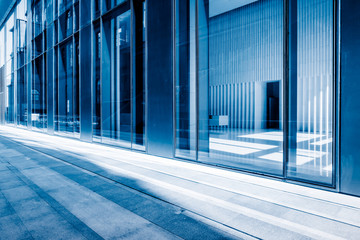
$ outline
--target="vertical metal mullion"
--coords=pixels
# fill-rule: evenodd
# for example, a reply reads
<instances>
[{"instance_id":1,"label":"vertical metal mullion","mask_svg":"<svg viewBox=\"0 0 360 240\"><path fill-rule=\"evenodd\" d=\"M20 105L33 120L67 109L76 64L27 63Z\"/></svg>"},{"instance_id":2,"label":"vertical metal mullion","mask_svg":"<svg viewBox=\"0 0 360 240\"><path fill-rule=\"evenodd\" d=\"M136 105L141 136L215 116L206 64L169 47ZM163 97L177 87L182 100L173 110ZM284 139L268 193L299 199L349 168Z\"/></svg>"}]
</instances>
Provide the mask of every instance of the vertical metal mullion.
<instances>
[{"instance_id":1,"label":"vertical metal mullion","mask_svg":"<svg viewBox=\"0 0 360 240\"><path fill-rule=\"evenodd\" d=\"M32 32L33 28L32 17L31 19L33 9L32 8L30 3L29 1L27 5L29 9L29 14L27 18L29 24L27 30L27 36L28 36L26 40L27 48L27 60L26 58L27 64L26 72L27 76L27 124L27 128L31 130L32 120L31 122L32 113L32 109L31 111L32 105L32 96L31 92L32 80L33 77L31 73L32 73L32 60L31 62L32 56L32 51L33 51L31 42L32 38Z\"/></svg>"},{"instance_id":2,"label":"vertical metal mullion","mask_svg":"<svg viewBox=\"0 0 360 240\"><path fill-rule=\"evenodd\" d=\"M76 17L76 13L75 8L74 1L73 1L71 9L72 9L72 44L73 48L72 55L72 60L73 64L72 69L72 107L71 105L72 111L72 136L75 137L76 137L75 128L75 123L74 125L75 119L75 100L78 95L78 93L74 92L75 87L74 87L76 82L75 78L76 78L75 74L77 62L76 64L76 51L77 51L75 43L75 35ZM79 24L80 26L80 18L81 17L77 16L79 19ZM80 9L80 1L79 4L78 2ZM78 26L79 30L81 28ZM79 91L79 87L77 90ZM80 102L79 100L79 104L80 106ZM75 95L76 93L76 97Z\"/></svg>"},{"instance_id":3,"label":"vertical metal mullion","mask_svg":"<svg viewBox=\"0 0 360 240\"><path fill-rule=\"evenodd\" d=\"M78 73L78 114L79 120L78 130L79 128L78 137L80 140L81 136L81 132L82 126L81 128L82 123L81 118L82 120L81 112L82 104L81 88L82 90L81 77L81 49L80 44L81 40L81 36L80 32L81 28L81 20L82 12L81 1L83 0L79 0L78 5L78 10L79 8L78 15L78 43L79 47L78 58L78 66L79 64Z\"/></svg>"},{"instance_id":4,"label":"vertical metal mullion","mask_svg":"<svg viewBox=\"0 0 360 240\"><path fill-rule=\"evenodd\" d=\"M340 115L341 111L340 104L341 100L340 95L341 86L340 81L341 77L340 72L340 49L340 36L341 38L340 32L341 24L340 26L341 6L341 0L334 0L333 5L333 30L334 28L333 37L333 94L332 92L333 100L333 111L332 115L333 123L332 129L333 133L332 152L332 184L334 188L338 191L340 191L340 144L341 146L340 137L340 131L341 133L340 124Z\"/></svg>"},{"instance_id":5,"label":"vertical metal mullion","mask_svg":"<svg viewBox=\"0 0 360 240\"><path fill-rule=\"evenodd\" d=\"M71 41L72 47L72 56L71 56L73 64L72 65L72 104L71 109L72 107L72 123L73 121L72 128L72 136L74 136L76 135L75 130L75 123L74 125L75 117L75 101L76 95L75 97L76 92L74 92L76 80L75 82L76 60L76 53L75 38L75 34L73 34L72 37L72 43ZM75 23L75 19L74 15L75 11L74 6L73 7L73 30L74 32Z\"/></svg>"},{"instance_id":6,"label":"vertical metal mullion","mask_svg":"<svg viewBox=\"0 0 360 240\"><path fill-rule=\"evenodd\" d=\"M144 79L144 88L145 94L144 99L145 103L144 110L145 117L144 118L145 129L144 130L145 137L143 137L144 141L145 151L147 154L148 150L148 141L147 137L148 125L148 120L147 116L148 110L147 105L148 107L148 98L147 83L148 76L147 72L148 60L147 55L148 57L148 35L147 37L148 29L148 23L147 19L148 13L147 14L148 8L148 4L147 0L144 0L145 4L145 16L143 20L144 21L145 21L145 33L144 40L145 38L144 55L144 60L143 58L144 64L144 72L145 70Z\"/></svg>"},{"instance_id":7,"label":"vertical metal mullion","mask_svg":"<svg viewBox=\"0 0 360 240\"><path fill-rule=\"evenodd\" d=\"M99 132L100 136L96 136L100 139L100 142L103 142L103 118L102 120L103 115L102 113L103 109L102 104L103 106L103 97L102 99L103 93L103 82L102 84L103 76L103 66L102 62L103 56L103 45L105 37L104 38L103 23L103 19L101 15L102 11L102 8L100 7L100 17L99 21L100 45L99 53L100 63L100 75L99 73L100 79L100 91L99 89L100 98L99 96L100 102L100 118L99 116L100 122L100 130ZM96 44L98 44L98 37L95 39L97 40ZM102 1L100 1L100 6L103 6L102 5Z\"/></svg>"},{"instance_id":8,"label":"vertical metal mullion","mask_svg":"<svg viewBox=\"0 0 360 240\"><path fill-rule=\"evenodd\" d=\"M173 156L174 158L176 153L177 139L177 134L176 136L177 130L177 113L176 108L177 110L176 99L177 98L176 91L176 84L177 80L176 78L177 74L176 61L177 56L176 53L176 33L177 29L176 22L177 17L176 10L176 1L178 0L173 0L172 3L173 4L172 9L173 13L172 16L172 23L173 29L172 33L173 37L172 41L173 45L172 48L173 56L172 58L173 62L172 67L173 65L173 115L172 113L173 119Z\"/></svg>"},{"instance_id":9,"label":"vertical metal mullion","mask_svg":"<svg viewBox=\"0 0 360 240\"><path fill-rule=\"evenodd\" d=\"M17 59L18 53L17 55L18 45L18 37L17 39L18 33L18 26L17 26L19 21L17 19L17 12L18 11L14 10L14 22L13 41L13 56L14 56L13 60L14 68L13 72L14 84L14 92L13 96L14 100L13 99L14 109L14 117L13 115L14 121L14 126L16 126L18 125L17 120L17 107L18 101L17 96L18 98L17 87L18 89L17 82L17 72L18 68Z\"/></svg>"},{"instance_id":10,"label":"vertical metal mullion","mask_svg":"<svg viewBox=\"0 0 360 240\"><path fill-rule=\"evenodd\" d=\"M291 0L284 0L283 13L284 14L283 19L283 25L284 23L283 32L283 154L283 178L287 179L287 162L289 154L288 151L288 135L289 103L288 99L289 95L289 68L288 64L289 60L289 31L289 2Z\"/></svg>"},{"instance_id":11,"label":"vertical metal mullion","mask_svg":"<svg viewBox=\"0 0 360 240\"><path fill-rule=\"evenodd\" d=\"M195 123L196 121L196 131L195 135L196 139L195 148L195 160L198 160L199 142L199 8L198 3L199 5L199 0L196 0L195 3L195 47L196 51L195 72L195 95L196 93L195 99L196 103L195 104L196 108L195 113L196 111Z\"/></svg>"},{"instance_id":12,"label":"vertical metal mullion","mask_svg":"<svg viewBox=\"0 0 360 240\"><path fill-rule=\"evenodd\" d=\"M133 81L135 80L136 82L136 59L135 55L136 49L136 44L134 44L134 41L136 41L136 36L134 39L134 34L136 34L135 28L136 30L135 11L134 4L133 0L131 0L130 5L130 15L131 13L130 22L130 53L130 103L130 136L130 147L132 150L133 146L133 129L134 123L133 125L134 118L133 120L134 114L133 108L134 106L134 100L135 102L134 95L136 98L136 94L133 94L134 89L134 85ZM135 79L134 77L135 74Z\"/></svg>"},{"instance_id":13,"label":"vertical metal mullion","mask_svg":"<svg viewBox=\"0 0 360 240\"><path fill-rule=\"evenodd\" d=\"M93 19L94 17L94 0L91 0L90 7L90 47L92 54L91 53L90 68L90 80L91 78L90 85L90 94L91 104L90 111L91 127L90 131L91 136L91 140L93 143L94 135L94 128L93 130L94 122L93 118L94 110L93 112L94 104L94 80L95 76L94 71L95 66L94 62L94 54L95 56L96 58L96 52L94 53L94 46L95 48L94 41L94 32L95 34L94 27ZM81 69L81 64L80 67Z\"/></svg>"}]
</instances>

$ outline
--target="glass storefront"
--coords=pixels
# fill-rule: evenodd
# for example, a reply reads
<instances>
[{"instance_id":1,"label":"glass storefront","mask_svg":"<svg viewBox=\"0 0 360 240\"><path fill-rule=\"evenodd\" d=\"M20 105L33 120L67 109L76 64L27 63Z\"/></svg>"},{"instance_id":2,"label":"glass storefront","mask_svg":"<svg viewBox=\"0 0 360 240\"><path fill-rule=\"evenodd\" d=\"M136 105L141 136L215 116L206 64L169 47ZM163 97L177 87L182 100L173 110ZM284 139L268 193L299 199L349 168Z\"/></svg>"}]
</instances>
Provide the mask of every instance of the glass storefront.
<instances>
[{"instance_id":1,"label":"glass storefront","mask_svg":"<svg viewBox=\"0 0 360 240\"><path fill-rule=\"evenodd\" d=\"M163 31L174 35L162 36L163 32L148 32L147 11L152 8L143 0L33 0L20 0L0 30L0 58L0 122L63 135L144 151L147 147L146 125L148 116L147 107L149 89L147 79L155 81L162 76L148 74L148 62L157 63L156 58L148 59L148 42L156 36L168 44L174 44L168 49L152 49L153 56L159 52L159 58L164 58L174 68L164 69L162 65L150 68L163 71L167 80L159 83L173 85L162 92L159 85L150 99L154 103L161 105L174 119L166 117L154 117L158 122L150 121L149 127L153 132L150 141L160 154L168 148L168 156L217 165L289 179L325 185L334 186L334 99L334 0L293 0L291 17L284 0L258 0L236 1L208 0L173 0L173 12L167 17L175 23ZM168 124L165 128L170 140L165 144L156 138L156 128L161 128L160 124ZM291 44L288 50L287 24L291 23ZM164 98L152 99L157 94L164 94ZM152 19L152 24L161 24ZM289 57L293 65L289 68ZM166 75L167 70L173 77Z\"/></svg>"},{"instance_id":2,"label":"glass storefront","mask_svg":"<svg viewBox=\"0 0 360 240\"><path fill-rule=\"evenodd\" d=\"M244 5L219 1L195 1L177 0L177 16L176 59L177 63L176 82L177 156L195 159L196 155L196 144L198 144L198 160L211 163L266 172L278 175L282 174L283 149L282 122L283 109L282 105L283 81L283 6L282 0L274 1L263 1ZM194 9L198 9L197 15Z\"/></svg>"},{"instance_id":3,"label":"glass storefront","mask_svg":"<svg viewBox=\"0 0 360 240\"><path fill-rule=\"evenodd\" d=\"M298 0L296 8L297 64L297 79L290 78L288 86L284 84L284 4L282 0L240 1L176 0L175 79L176 157L184 158L224 166L331 185L333 173L332 155L333 103L333 0L313 1ZM284 123L284 116L289 117L289 123ZM289 99L284 98L287 91ZM284 124L289 126L286 131Z\"/></svg>"}]
</instances>

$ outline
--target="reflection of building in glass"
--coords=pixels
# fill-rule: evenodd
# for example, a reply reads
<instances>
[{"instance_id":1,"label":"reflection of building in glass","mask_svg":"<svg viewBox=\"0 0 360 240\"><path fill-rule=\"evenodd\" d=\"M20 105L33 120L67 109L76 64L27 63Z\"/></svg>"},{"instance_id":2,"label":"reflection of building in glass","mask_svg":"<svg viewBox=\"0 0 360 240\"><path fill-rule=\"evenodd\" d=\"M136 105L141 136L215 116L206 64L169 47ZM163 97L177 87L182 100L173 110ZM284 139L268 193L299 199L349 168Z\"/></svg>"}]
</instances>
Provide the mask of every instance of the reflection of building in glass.
<instances>
[{"instance_id":1,"label":"reflection of building in glass","mask_svg":"<svg viewBox=\"0 0 360 240\"><path fill-rule=\"evenodd\" d=\"M335 0L228 0L173 0L163 4L149 0L21 0L16 3L0 24L0 122L39 131L134 149L161 156L184 159L303 182L339 189L339 167L342 163L338 156L336 133L340 128L336 119L340 111L336 108L339 82L336 75L340 53L336 51L340 32L336 23L339 6Z\"/></svg>"}]
</instances>

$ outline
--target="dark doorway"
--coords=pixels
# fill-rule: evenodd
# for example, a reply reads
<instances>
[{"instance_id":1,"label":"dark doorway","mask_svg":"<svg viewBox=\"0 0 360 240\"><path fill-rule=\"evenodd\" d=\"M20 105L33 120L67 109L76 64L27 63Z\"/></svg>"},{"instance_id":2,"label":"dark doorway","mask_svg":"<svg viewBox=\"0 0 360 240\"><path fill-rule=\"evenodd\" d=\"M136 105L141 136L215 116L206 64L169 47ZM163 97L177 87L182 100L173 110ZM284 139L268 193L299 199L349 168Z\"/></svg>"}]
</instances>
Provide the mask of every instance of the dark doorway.
<instances>
[{"instance_id":1,"label":"dark doorway","mask_svg":"<svg viewBox=\"0 0 360 240\"><path fill-rule=\"evenodd\" d=\"M267 85L267 128L272 129L279 129L279 81L274 81L276 82L268 82Z\"/></svg>"}]
</instances>

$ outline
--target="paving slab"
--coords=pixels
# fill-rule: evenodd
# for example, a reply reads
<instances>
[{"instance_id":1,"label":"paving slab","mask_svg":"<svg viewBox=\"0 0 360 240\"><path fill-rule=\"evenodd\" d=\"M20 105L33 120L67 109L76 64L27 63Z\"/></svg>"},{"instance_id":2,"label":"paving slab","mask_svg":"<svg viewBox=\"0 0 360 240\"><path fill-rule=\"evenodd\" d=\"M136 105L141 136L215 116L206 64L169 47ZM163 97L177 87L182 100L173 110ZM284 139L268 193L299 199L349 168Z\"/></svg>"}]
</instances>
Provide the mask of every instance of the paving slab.
<instances>
[{"instance_id":1,"label":"paving slab","mask_svg":"<svg viewBox=\"0 0 360 240\"><path fill-rule=\"evenodd\" d=\"M15 232L13 236L41 239L47 238L60 239L203 239L356 239L360 234L360 202L353 198L266 179L257 178L240 173L194 163L171 160L96 144L81 142L71 139L37 133L29 135L27 131L0 127L0 217L20 226Z\"/></svg>"}]
</instances>

